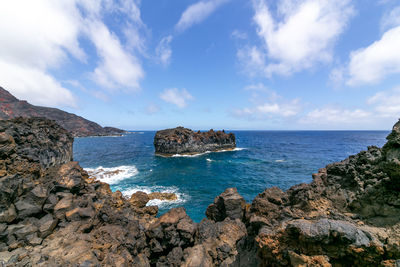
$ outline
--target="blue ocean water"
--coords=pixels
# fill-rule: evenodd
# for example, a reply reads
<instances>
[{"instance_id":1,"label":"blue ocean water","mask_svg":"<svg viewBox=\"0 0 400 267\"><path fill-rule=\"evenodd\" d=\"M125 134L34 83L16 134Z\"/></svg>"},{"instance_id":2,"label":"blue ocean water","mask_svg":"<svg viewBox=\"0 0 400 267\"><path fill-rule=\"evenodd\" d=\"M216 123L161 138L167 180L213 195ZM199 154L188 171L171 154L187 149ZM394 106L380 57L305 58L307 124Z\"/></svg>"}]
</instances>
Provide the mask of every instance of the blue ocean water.
<instances>
[{"instance_id":1,"label":"blue ocean water","mask_svg":"<svg viewBox=\"0 0 400 267\"><path fill-rule=\"evenodd\" d=\"M98 137L76 138L74 144L74 160L79 161L81 166L92 171L97 171L98 178L111 184L112 190L120 190L126 197L138 190L149 192L159 191L166 192L175 192L179 197L178 201L170 202L153 201L149 204L158 204L160 208L160 215L171 207L184 206L192 219L198 222L205 217L205 211L208 205L212 203L214 198L228 187L236 187L241 195L249 202L259 193L271 186L277 186L285 190L296 184L311 181L311 175L329 163L339 161L366 148L370 145L382 146L389 131L235 131L238 149L234 151L208 153L194 157L173 157L167 158L154 155L153 139L155 132L134 132L121 137ZM104 175L104 171L121 170L117 175Z\"/></svg>"}]
</instances>

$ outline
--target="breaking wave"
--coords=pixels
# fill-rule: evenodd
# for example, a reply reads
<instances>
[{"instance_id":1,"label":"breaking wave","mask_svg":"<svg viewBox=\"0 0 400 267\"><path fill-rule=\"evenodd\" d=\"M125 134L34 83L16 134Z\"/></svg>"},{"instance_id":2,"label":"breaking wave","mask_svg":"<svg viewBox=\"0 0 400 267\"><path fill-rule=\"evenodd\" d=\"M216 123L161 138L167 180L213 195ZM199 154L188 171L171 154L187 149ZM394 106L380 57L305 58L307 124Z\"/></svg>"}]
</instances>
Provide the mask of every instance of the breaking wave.
<instances>
[{"instance_id":1,"label":"breaking wave","mask_svg":"<svg viewBox=\"0 0 400 267\"><path fill-rule=\"evenodd\" d=\"M146 193L149 194L153 192L169 193L173 193L176 194L177 198L176 200L162 200L156 199L150 200L147 204L147 206L152 206L156 205L160 208L170 208L179 204L185 203L189 198L188 194L181 193L178 188L174 186L170 187L160 186L135 186L128 189L120 191L124 196L129 198L132 194L141 191Z\"/></svg>"},{"instance_id":2,"label":"breaking wave","mask_svg":"<svg viewBox=\"0 0 400 267\"><path fill-rule=\"evenodd\" d=\"M138 174L139 172L135 166L131 165L132 166L122 166L107 168L101 166L96 168L86 168L84 169L88 172L89 176L93 177L100 181L110 184L115 184L119 182L128 178L130 178Z\"/></svg>"}]
</instances>

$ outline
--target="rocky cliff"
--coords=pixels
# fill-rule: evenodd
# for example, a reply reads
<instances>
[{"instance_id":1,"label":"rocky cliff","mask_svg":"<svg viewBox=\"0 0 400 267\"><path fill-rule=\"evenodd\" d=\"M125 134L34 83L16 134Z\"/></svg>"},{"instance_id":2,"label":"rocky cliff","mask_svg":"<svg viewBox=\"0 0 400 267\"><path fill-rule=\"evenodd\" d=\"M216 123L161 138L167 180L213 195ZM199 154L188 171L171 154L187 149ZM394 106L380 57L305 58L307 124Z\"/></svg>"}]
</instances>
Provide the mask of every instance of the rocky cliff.
<instances>
[{"instance_id":1,"label":"rocky cliff","mask_svg":"<svg viewBox=\"0 0 400 267\"><path fill-rule=\"evenodd\" d=\"M216 131L211 130L207 132L195 132L189 129L181 127L163 130L157 132L154 138L155 153L163 155L189 154L203 153L207 151L214 151L234 149L236 147L235 136L232 132L228 134L223 131Z\"/></svg>"},{"instance_id":2,"label":"rocky cliff","mask_svg":"<svg viewBox=\"0 0 400 267\"><path fill-rule=\"evenodd\" d=\"M284 192L278 188L268 188L254 199L252 203L246 203L235 188L229 188L215 199L206 212L207 217L199 223L194 223L182 208L176 208L157 218L157 206L146 206L150 196L137 191L130 199L125 199L119 191L113 193L107 184L89 178L87 173L75 162L71 162L72 142L71 135L51 121L40 119L18 119L0 122L0 266L274 266L399 266L400 259L400 122L394 127L384 148L372 147L341 162L331 164L314 174L312 183L297 185Z\"/></svg>"},{"instance_id":3,"label":"rocky cliff","mask_svg":"<svg viewBox=\"0 0 400 267\"><path fill-rule=\"evenodd\" d=\"M102 127L96 123L85 119L77 115L60 110L60 109L36 106L32 105L25 101L21 101L16 98L7 91L0 86L0 119L5 120L20 117L44 117L53 120L70 132L76 137L91 136L97 136L120 135L126 131L111 127Z\"/></svg>"}]
</instances>

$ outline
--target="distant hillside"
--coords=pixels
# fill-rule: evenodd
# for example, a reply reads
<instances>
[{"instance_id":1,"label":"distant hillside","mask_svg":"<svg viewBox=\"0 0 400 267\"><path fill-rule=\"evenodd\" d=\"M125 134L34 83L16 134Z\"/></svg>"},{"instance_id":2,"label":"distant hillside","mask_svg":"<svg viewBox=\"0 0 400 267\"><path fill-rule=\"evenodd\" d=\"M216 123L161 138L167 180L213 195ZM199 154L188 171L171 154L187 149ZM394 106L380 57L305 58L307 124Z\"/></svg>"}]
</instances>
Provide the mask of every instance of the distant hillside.
<instances>
[{"instance_id":1,"label":"distant hillside","mask_svg":"<svg viewBox=\"0 0 400 267\"><path fill-rule=\"evenodd\" d=\"M66 112L56 108L43 107L31 105L26 101L19 100L2 87L0 87L0 120L9 119L19 117L44 117L55 121L64 128L72 133L75 137L92 136L96 136L117 135L125 132L123 130L111 127L103 127L98 124L71 113Z\"/></svg>"}]
</instances>

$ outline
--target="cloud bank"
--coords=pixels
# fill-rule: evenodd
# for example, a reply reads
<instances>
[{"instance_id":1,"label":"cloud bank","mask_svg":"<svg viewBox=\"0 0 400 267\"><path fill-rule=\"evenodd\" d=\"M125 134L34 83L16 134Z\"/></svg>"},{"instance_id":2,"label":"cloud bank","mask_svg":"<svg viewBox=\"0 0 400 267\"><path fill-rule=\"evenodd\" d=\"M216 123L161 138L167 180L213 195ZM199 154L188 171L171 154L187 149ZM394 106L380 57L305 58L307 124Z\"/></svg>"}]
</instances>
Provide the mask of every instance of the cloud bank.
<instances>
[{"instance_id":1,"label":"cloud bank","mask_svg":"<svg viewBox=\"0 0 400 267\"><path fill-rule=\"evenodd\" d=\"M75 60L86 65L94 82L105 88L113 90L138 90L140 86L140 79L145 75L137 54L131 51L142 46L139 30L144 27L140 17L140 12L136 1L118 0L89 1L79 0L62 0L58 1L46 0L38 1L16 0L14 1L1 1L0 6L0 81L2 86L9 90L19 98L26 99L35 104L51 106L76 106L76 99L68 88L53 75L53 71L59 69ZM137 33L136 44L129 43L133 49L129 50L103 20L110 15L120 15L125 22L123 27L127 31ZM82 39L89 40L96 48L97 63L89 62L92 58L81 44Z\"/></svg>"},{"instance_id":2,"label":"cloud bank","mask_svg":"<svg viewBox=\"0 0 400 267\"><path fill-rule=\"evenodd\" d=\"M316 64L329 62L332 60L333 48L340 34L342 34L354 12L350 0L286 0L278 2L276 14L273 14L266 0L253 0L254 15L253 19L256 26L257 33L263 45L261 46L250 46L242 48L238 53L239 59L251 73L258 69L263 75L270 76L274 74L287 75L314 67Z\"/></svg>"}]
</instances>

